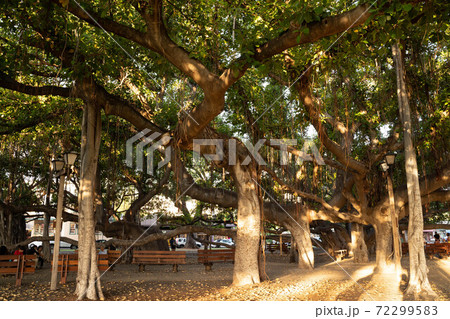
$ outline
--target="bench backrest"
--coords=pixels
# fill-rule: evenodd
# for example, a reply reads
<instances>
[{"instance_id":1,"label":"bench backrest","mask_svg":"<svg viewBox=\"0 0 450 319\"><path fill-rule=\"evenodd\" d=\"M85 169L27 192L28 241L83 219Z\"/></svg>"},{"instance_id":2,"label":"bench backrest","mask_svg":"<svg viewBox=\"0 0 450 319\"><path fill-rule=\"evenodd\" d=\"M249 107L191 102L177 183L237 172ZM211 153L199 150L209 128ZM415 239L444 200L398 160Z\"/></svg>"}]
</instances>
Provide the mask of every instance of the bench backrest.
<instances>
[{"instance_id":1,"label":"bench backrest","mask_svg":"<svg viewBox=\"0 0 450 319\"><path fill-rule=\"evenodd\" d=\"M58 271L62 271L63 267L65 271L66 272L74 272L78 271L78 254L61 254L60 256L59 254L58 265Z\"/></svg>"},{"instance_id":2,"label":"bench backrest","mask_svg":"<svg viewBox=\"0 0 450 319\"><path fill-rule=\"evenodd\" d=\"M19 271L19 267L20 255L1 255L0 258L0 274L15 274Z\"/></svg>"},{"instance_id":3,"label":"bench backrest","mask_svg":"<svg viewBox=\"0 0 450 319\"><path fill-rule=\"evenodd\" d=\"M431 246L434 246L434 249L436 252L449 254L450 250L450 243L436 243Z\"/></svg>"},{"instance_id":4,"label":"bench backrest","mask_svg":"<svg viewBox=\"0 0 450 319\"><path fill-rule=\"evenodd\" d=\"M22 258L22 264L21 266L23 270L22 272L25 273L35 273L36 263L37 256L35 255L23 255Z\"/></svg>"},{"instance_id":5,"label":"bench backrest","mask_svg":"<svg viewBox=\"0 0 450 319\"><path fill-rule=\"evenodd\" d=\"M235 254L235 250L233 249L225 249L211 250L207 250L201 249L203 250L198 250L198 262L200 263L219 262L234 261Z\"/></svg>"},{"instance_id":6,"label":"bench backrest","mask_svg":"<svg viewBox=\"0 0 450 319\"><path fill-rule=\"evenodd\" d=\"M120 250L108 250L108 258L109 264L113 264L114 263L121 257L122 253Z\"/></svg>"},{"instance_id":7,"label":"bench backrest","mask_svg":"<svg viewBox=\"0 0 450 319\"><path fill-rule=\"evenodd\" d=\"M33 255L0 255L0 274L15 274L16 278L16 286L21 286L22 278L24 273L35 273L35 268L36 260L37 256Z\"/></svg>"},{"instance_id":8,"label":"bench backrest","mask_svg":"<svg viewBox=\"0 0 450 319\"><path fill-rule=\"evenodd\" d=\"M447 245L447 243L436 243L432 244L426 244L425 247L425 253L427 254L431 254L440 253L449 254L450 250L450 245Z\"/></svg>"},{"instance_id":9,"label":"bench backrest","mask_svg":"<svg viewBox=\"0 0 450 319\"><path fill-rule=\"evenodd\" d=\"M65 272L74 272L78 271L78 254L61 254L59 255L58 264L58 272L62 271L64 269ZM104 271L108 269L109 265L108 256L108 254L97 254L97 261L98 267L100 271Z\"/></svg>"},{"instance_id":10,"label":"bench backrest","mask_svg":"<svg viewBox=\"0 0 450 319\"><path fill-rule=\"evenodd\" d=\"M433 245L436 247L450 247L450 243L434 243Z\"/></svg>"},{"instance_id":11,"label":"bench backrest","mask_svg":"<svg viewBox=\"0 0 450 319\"><path fill-rule=\"evenodd\" d=\"M109 267L109 258L108 254L97 254L97 263L99 271L106 271Z\"/></svg>"},{"instance_id":12,"label":"bench backrest","mask_svg":"<svg viewBox=\"0 0 450 319\"><path fill-rule=\"evenodd\" d=\"M133 256L132 263L139 264L186 264L186 251L153 251L137 250L133 250Z\"/></svg>"}]
</instances>

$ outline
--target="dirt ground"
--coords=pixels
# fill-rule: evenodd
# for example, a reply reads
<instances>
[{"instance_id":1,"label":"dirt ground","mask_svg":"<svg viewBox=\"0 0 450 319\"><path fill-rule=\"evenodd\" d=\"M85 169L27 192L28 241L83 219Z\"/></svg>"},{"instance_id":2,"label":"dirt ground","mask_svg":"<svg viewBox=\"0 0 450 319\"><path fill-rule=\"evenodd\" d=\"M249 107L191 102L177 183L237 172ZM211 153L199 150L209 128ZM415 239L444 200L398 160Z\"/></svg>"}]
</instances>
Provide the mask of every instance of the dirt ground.
<instances>
[{"instance_id":1,"label":"dirt ground","mask_svg":"<svg viewBox=\"0 0 450 319\"><path fill-rule=\"evenodd\" d=\"M393 273L373 274L374 262L363 264L354 264L351 259L346 259L338 264L326 256L321 256L316 259L316 268L311 271L299 270L295 264L289 263L287 257L269 253L266 258L266 272L270 279L260 284L247 287L231 287L233 267L230 263L215 263L210 272L205 272L203 264L196 264L194 258L188 259L188 264L179 266L179 273L173 273L171 265L147 266L145 272L138 272L138 265L119 264L113 271L106 272L101 278L103 290L106 300L116 301L125 300L215 300L283 300L336 301L343 300L354 301L358 300L397 301L405 299L401 291L406 287L408 260L407 256L402 259L404 270L402 280L399 284ZM43 269L37 270L35 274L25 275L20 289L15 287L14 276L0 277L0 300L75 300L74 291L76 274L70 272L67 285L59 285L58 291L50 291L50 267L47 263ZM438 300L450 300L450 258L428 260L429 278L434 290L438 295Z\"/></svg>"}]
</instances>

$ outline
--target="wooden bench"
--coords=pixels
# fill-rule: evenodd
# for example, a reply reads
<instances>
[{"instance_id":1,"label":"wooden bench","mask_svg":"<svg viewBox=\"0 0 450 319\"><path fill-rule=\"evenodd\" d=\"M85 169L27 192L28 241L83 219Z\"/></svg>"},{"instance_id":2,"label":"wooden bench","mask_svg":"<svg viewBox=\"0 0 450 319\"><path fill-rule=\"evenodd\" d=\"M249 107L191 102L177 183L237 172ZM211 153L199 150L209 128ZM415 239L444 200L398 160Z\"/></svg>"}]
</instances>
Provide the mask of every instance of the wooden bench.
<instances>
[{"instance_id":1,"label":"wooden bench","mask_svg":"<svg viewBox=\"0 0 450 319\"><path fill-rule=\"evenodd\" d=\"M176 272L178 271L178 264L186 264L186 251L152 251L138 250L134 250L132 257L132 264L139 264L139 271L143 271L145 269L145 265L149 264L154 265L162 265L173 264L173 271Z\"/></svg>"},{"instance_id":2,"label":"wooden bench","mask_svg":"<svg viewBox=\"0 0 450 319\"><path fill-rule=\"evenodd\" d=\"M266 249L272 253L275 251L279 251L280 249L280 244L266 244ZM290 252L289 251L289 248L286 243L283 243L282 247L282 251L286 253Z\"/></svg>"},{"instance_id":3,"label":"wooden bench","mask_svg":"<svg viewBox=\"0 0 450 319\"><path fill-rule=\"evenodd\" d=\"M122 253L120 250L108 250L108 262L111 267L113 267L118 261L121 257Z\"/></svg>"},{"instance_id":4,"label":"wooden bench","mask_svg":"<svg viewBox=\"0 0 450 319\"><path fill-rule=\"evenodd\" d=\"M437 255L442 256L449 256L450 254L450 243L436 243L432 244L426 244L425 247L425 254L431 259Z\"/></svg>"},{"instance_id":5,"label":"wooden bench","mask_svg":"<svg viewBox=\"0 0 450 319\"><path fill-rule=\"evenodd\" d=\"M97 262L99 271L103 272L107 270L108 270L109 266L109 258L108 254L98 254L97 257Z\"/></svg>"},{"instance_id":6,"label":"wooden bench","mask_svg":"<svg viewBox=\"0 0 450 319\"><path fill-rule=\"evenodd\" d=\"M64 284L67 282L67 278L68 272L74 272L78 271L78 254L60 254L58 260L58 267L57 269L60 274L61 278L59 283ZM51 263L53 267L53 260Z\"/></svg>"},{"instance_id":7,"label":"wooden bench","mask_svg":"<svg viewBox=\"0 0 450 319\"><path fill-rule=\"evenodd\" d=\"M16 277L16 287L21 286L22 279L24 273L35 273L35 268L37 256L33 255L2 255L0 258L0 274L14 274Z\"/></svg>"},{"instance_id":8,"label":"wooden bench","mask_svg":"<svg viewBox=\"0 0 450 319\"><path fill-rule=\"evenodd\" d=\"M346 249L340 249L342 250L338 250L334 251L334 256L336 259L336 261L340 261L345 257L346 257L348 253Z\"/></svg>"},{"instance_id":9,"label":"wooden bench","mask_svg":"<svg viewBox=\"0 0 450 319\"><path fill-rule=\"evenodd\" d=\"M203 263L205 266L205 271L210 271L214 262L234 262L235 254L235 249L225 249L211 250L207 250L201 249L203 250L198 250L198 263Z\"/></svg>"},{"instance_id":10,"label":"wooden bench","mask_svg":"<svg viewBox=\"0 0 450 319\"><path fill-rule=\"evenodd\" d=\"M58 261L58 271L61 277L60 283L64 285L67 281L67 277L69 272L78 272L78 254L60 254ZM108 254L97 254L97 263L99 271L106 271L109 267Z\"/></svg>"},{"instance_id":11,"label":"wooden bench","mask_svg":"<svg viewBox=\"0 0 450 319\"><path fill-rule=\"evenodd\" d=\"M450 243L435 243L434 246L437 253L441 253L447 256L449 256L450 254Z\"/></svg>"}]
</instances>

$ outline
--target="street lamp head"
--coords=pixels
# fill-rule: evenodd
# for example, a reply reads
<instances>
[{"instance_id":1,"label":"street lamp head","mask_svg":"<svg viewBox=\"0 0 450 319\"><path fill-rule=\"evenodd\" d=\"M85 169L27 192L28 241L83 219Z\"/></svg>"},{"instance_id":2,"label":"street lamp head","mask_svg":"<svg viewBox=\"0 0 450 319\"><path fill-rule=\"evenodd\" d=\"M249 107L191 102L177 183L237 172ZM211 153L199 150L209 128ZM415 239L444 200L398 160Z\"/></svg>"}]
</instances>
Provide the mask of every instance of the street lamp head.
<instances>
[{"instance_id":1,"label":"street lamp head","mask_svg":"<svg viewBox=\"0 0 450 319\"><path fill-rule=\"evenodd\" d=\"M52 167L55 172L58 172L62 170L64 166L64 161L61 159L53 159L52 162Z\"/></svg>"},{"instance_id":2,"label":"street lamp head","mask_svg":"<svg viewBox=\"0 0 450 319\"><path fill-rule=\"evenodd\" d=\"M70 166L74 165L75 162L78 155L78 154L74 152L64 153L64 162L67 163L65 164Z\"/></svg>"},{"instance_id":3,"label":"street lamp head","mask_svg":"<svg viewBox=\"0 0 450 319\"><path fill-rule=\"evenodd\" d=\"M387 161L382 161L384 162L381 162L380 166L383 171L385 172L389 169L389 165L385 162Z\"/></svg>"},{"instance_id":4,"label":"street lamp head","mask_svg":"<svg viewBox=\"0 0 450 319\"><path fill-rule=\"evenodd\" d=\"M390 152L392 153L389 153L385 155L385 159L388 165L393 165L395 161L396 153L394 152Z\"/></svg>"}]
</instances>

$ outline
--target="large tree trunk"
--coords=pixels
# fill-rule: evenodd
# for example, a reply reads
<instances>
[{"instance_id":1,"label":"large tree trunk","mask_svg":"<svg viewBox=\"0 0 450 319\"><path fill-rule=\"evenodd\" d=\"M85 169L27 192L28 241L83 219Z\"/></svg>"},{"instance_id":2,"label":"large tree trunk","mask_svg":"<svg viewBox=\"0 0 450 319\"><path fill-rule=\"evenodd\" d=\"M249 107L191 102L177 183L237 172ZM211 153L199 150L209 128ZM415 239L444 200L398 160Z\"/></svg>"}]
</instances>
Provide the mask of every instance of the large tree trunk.
<instances>
[{"instance_id":1,"label":"large tree trunk","mask_svg":"<svg viewBox=\"0 0 450 319\"><path fill-rule=\"evenodd\" d=\"M337 224L335 224L334 227L336 236L340 245L340 249L345 249L348 251L350 248L351 242L351 238L346 228L343 227Z\"/></svg>"},{"instance_id":2,"label":"large tree trunk","mask_svg":"<svg viewBox=\"0 0 450 319\"><path fill-rule=\"evenodd\" d=\"M291 243L292 246L294 241L295 241L298 252L298 267L302 269L314 269L314 255L311 238L309 221L307 216L302 212L294 219L290 218L283 224L291 233L293 239Z\"/></svg>"},{"instance_id":3,"label":"large tree trunk","mask_svg":"<svg viewBox=\"0 0 450 319\"><path fill-rule=\"evenodd\" d=\"M238 195L238 203L237 234L236 243L235 262L233 276L233 285L238 286L260 283L258 257L261 225L260 206L257 190L258 185L256 184L257 178L256 170L252 163L246 166L242 166L238 163L231 167Z\"/></svg>"},{"instance_id":4,"label":"large tree trunk","mask_svg":"<svg viewBox=\"0 0 450 319\"><path fill-rule=\"evenodd\" d=\"M375 272L385 272L389 263L389 259L392 253L392 229L390 221L386 219L380 220L376 220L375 224L373 225L375 229L376 243L376 265Z\"/></svg>"},{"instance_id":5,"label":"large tree trunk","mask_svg":"<svg viewBox=\"0 0 450 319\"><path fill-rule=\"evenodd\" d=\"M353 256L353 261L356 263L367 263L369 260L367 247L364 238L364 230L362 225L357 223L351 223L351 249Z\"/></svg>"},{"instance_id":6,"label":"large tree trunk","mask_svg":"<svg viewBox=\"0 0 450 319\"><path fill-rule=\"evenodd\" d=\"M95 192L96 174L100 142L101 126L101 110L91 103L87 103L84 108L83 113L82 132L80 182L78 199L79 227L79 255L76 293L79 301L86 297L91 300L104 299L100 283L100 275L97 264L97 253L95 245Z\"/></svg>"},{"instance_id":7,"label":"large tree trunk","mask_svg":"<svg viewBox=\"0 0 450 319\"><path fill-rule=\"evenodd\" d=\"M16 213L13 212L7 208L0 208L0 228L0 235L1 245L7 246L11 246L25 240L27 237L26 230L26 226L24 214Z\"/></svg>"},{"instance_id":8,"label":"large tree trunk","mask_svg":"<svg viewBox=\"0 0 450 319\"><path fill-rule=\"evenodd\" d=\"M298 254L297 245L295 240L293 236L292 235L291 244L291 245L289 253L289 263L295 263L298 259Z\"/></svg>"},{"instance_id":9,"label":"large tree trunk","mask_svg":"<svg viewBox=\"0 0 450 319\"><path fill-rule=\"evenodd\" d=\"M407 181L409 211L408 240L409 252L410 270L408 286L405 293L412 296L416 299L422 295L427 298L436 296L430 285L427 275L428 271L423 244L423 218L421 198L416 157L412 139L412 128L409 101L406 89L405 78L405 73L400 49L398 43L393 44L392 50L395 63L397 78L397 91L400 116L403 126L403 134L405 153L405 166Z\"/></svg>"}]
</instances>

